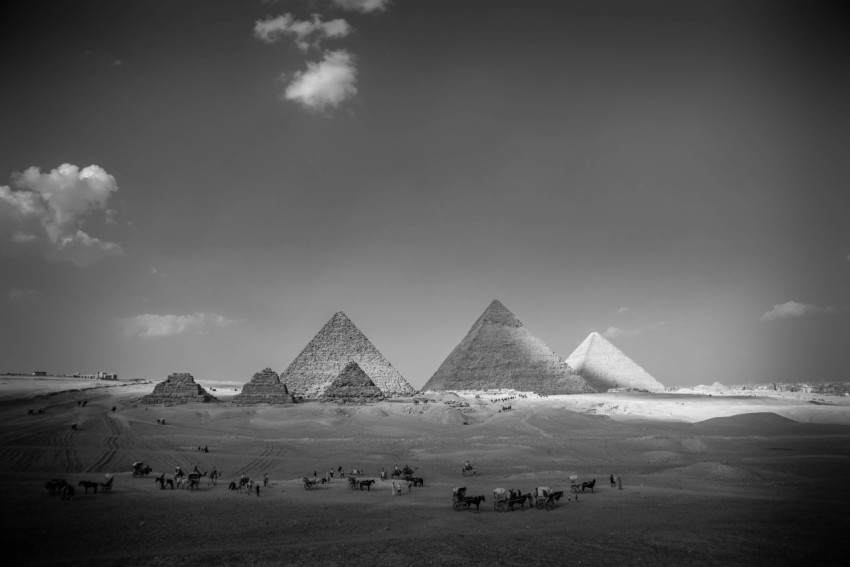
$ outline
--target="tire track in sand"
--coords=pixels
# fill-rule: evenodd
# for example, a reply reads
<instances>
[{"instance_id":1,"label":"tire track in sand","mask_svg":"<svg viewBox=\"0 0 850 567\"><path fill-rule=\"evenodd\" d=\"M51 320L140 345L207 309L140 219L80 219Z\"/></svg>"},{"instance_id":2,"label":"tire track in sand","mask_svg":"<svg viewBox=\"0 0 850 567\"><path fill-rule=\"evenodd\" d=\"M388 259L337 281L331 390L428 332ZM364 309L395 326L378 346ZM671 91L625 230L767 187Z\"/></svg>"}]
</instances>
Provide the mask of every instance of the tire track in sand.
<instances>
[{"instance_id":1,"label":"tire track in sand","mask_svg":"<svg viewBox=\"0 0 850 567\"><path fill-rule=\"evenodd\" d=\"M239 475L258 469L263 470L271 467L282 453L281 445L274 443L266 442L263 449L259 456L252 460L246 465L237 470L235 474Z\"/></svg>"},{"instance_id":2,"label":"tire track in sand","mask_svg":"<svg viewBox=\"0 0 850 567\"><path fill-rule=\"evenodd\" d=\"M103 414L102 418L102 422L107 429L107 433L104 437L104 442L106 446L106 450L86 469L86 472L103 472L106 468L114 459L119 449L119 445L117 439L121 432L120 428L108 414Z\"/></svg>"}]
</instances>

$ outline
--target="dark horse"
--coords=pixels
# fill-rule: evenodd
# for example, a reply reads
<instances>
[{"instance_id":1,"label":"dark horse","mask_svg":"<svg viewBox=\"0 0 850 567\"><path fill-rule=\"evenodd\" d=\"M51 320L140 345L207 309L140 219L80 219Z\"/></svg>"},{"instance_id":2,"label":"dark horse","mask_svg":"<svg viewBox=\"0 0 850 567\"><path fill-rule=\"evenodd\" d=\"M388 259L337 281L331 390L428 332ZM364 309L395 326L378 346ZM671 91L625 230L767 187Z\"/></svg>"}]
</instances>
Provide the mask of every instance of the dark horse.
<instances>
[{"instance_id":1,"label":"dark horse","mask_svg":"<svg viewBox=\"0 0 850 567\"><path fill-rule=\"evenodd\" d=\"M78 486L83 486L86 494L87 494L89 488L92 488L94 493L96 494L98 489L98 483L91 481L83 480L78 483Z\"/></svg>"},{"instance_id":2,"label":"dark horse","mask_svg":"<svg viewBox=\"0 0 850 567\"><path fill-rule=\"evenodd\" d=\"M477 511L479 511L480 504L485 501L485 496L481 495L482 496L468 497L463 500L467 505L470 510L472 505L475 505Z\"/></svg>"},{"instance_id":3,"label":"dark horse","mask_svg":"<svg viewBox=\"0 0 850 567\"><path fill-rule=\"evenodd\" d=\"M155 478L155 482L160 484L160 488L161 490L165 489L166 483L172 491L174 488L174 483L172 479L165 479L165 473L161 473L163 474Z\"/></svg>"},{"instance_id":4,"label":"dark horse","mask_svg":"<svg viewBox=\"0 0 850 567\"><path fill-rule=\"evenodd\" d=\"M413 486L416 487L424 487L424 479L420 477L415 477L408 475L407 474L404 478L405 481L412 482Z\"/></svg>"},{"instance_id":5,"label":"dark horse","mask_svg":"<svg viewBox=\"0 0 850 567\"><path fill-rule=\"evenodd\" d=\"M362 492L362 490L365 486L369 492L371 487L376 481L373 479L369 480L367 480L359 481L359 488Z\"/></svg>"},{"instance_id":6,"label":"dark horse","mask_svg":"<svg viewBox=\"0 0 850 567\"><path fill-rule=\"evenodd\" d=\"M583 493L586 488L592 489L591 490L592 494L593 493L596 481L596 479L591 480L593 481L586 482L582 482L581 485L581 489Z\"/></svg>"}]
</instances>

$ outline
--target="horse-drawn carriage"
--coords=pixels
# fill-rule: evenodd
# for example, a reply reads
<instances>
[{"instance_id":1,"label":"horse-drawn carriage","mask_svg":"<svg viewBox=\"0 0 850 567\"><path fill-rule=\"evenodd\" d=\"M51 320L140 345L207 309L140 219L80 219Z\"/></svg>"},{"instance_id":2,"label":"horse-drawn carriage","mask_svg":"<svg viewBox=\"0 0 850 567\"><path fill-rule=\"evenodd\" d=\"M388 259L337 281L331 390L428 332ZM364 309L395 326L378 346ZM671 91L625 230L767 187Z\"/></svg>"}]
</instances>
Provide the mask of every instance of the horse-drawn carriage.
<instances>
[{"instance_id":1,"label":"horse-drawn carriage","mask_svg":"<svg viewBox=\"0 0 850 567\"><path fill-rule=\"evenodd\" d=\"M526 500L531 500L531 493L523 494L518 490L506 490L503 488L498 488L494 490L494 510L504 512L509 511L513 511L518 504L523 511Z\"/></svg>"},{"instance_id":2,"label":"horse-drawn carriage","mask_svg":"<svg viewBox=\"0 0 850 567\"><path fill-rule=\"evenodd\" d=\"M454 511L469 510L473 504L478 512L481 503L485 501L485 498L482 494L481 496L469 497L466 495L467 487L455 487L453 490L453 507Z\"/></svg>"},{"instance_id":3,"label":"horse-drawn carriage","mask_svg":"<svg viewBox=\"0 0 850 567\"><path fill-rule=\"evenodd\" d=\"M132 477L138 477L147 476L152 470L151 466L145 465L143 461L139 461L132 464Z\"/></svg>"},{"instance_id":4,"label":"horse-drawn carriage","mask_svg":"<svg viewBox=\"0 0 850 567\"><path fill-rule=\"evenodd\" d=\"M307 490L311 490L317 488L320 483L320 479L316 477L310 478L304 477L302 478L304 489Z\"/></svg>"},{"instance_id":5,"label":"horse-drawn carriage","mask_svg":"<svg viewBox=\"0 0 850 567\"><path fill-rule=\"evenodd\" d=\"M556 506L558 501L564 496L564 491L554 491L548 487L539 487L535 489L534 494L536 508L539 510L545 509L549 511L553 510Z\"/></svg>"},{"instance_id":6,"label":"horse-drawn carriage","mask_svg":"<svg viewBox=\"0 0 850 567\"><path fill-rule=\"evenodd\" d=\"M465 461L462 467L462 476L466 477L467 476L475 476L476 472L473 464L468 461Z\"/></svg>"}]
</instances>

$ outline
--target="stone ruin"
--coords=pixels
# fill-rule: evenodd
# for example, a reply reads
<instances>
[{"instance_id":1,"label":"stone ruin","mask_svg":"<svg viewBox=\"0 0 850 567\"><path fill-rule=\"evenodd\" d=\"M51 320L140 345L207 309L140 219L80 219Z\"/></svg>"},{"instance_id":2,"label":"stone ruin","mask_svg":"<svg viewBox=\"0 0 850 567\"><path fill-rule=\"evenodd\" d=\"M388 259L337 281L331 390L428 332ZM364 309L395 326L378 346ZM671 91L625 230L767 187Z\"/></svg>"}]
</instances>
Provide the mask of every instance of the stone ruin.
<instances>
[{"instance_id":1,"label":"stone ruin","mask_svg":"<svg viewBox=\"0 0 850 567\"><path fill-rule=\"evenodd\" d=\"M477 320L464 338L449 355L421 390L469 390L512 389L518 391L530 391L547 395L591 392L596 391L565 362L544 343L534 335L499 300L494 300Z\"/></svg>"},{"instance_id":2,"label":"stone ruin","mask_svg":"<svg viewBox=\"0 0 850 567\"><path fill-rule=\"evenodd\" d=\"M218 401L202 387L194 381L193 375L186 373L171 373L166 380L155 385L153 392L141 398L140 403L149 404L183 404L191 402L205 402Z\"/></svg>"},{"instance_id":3,"label":"stone ruin","mask_svg":"<svg viewBox=\"0 0 850 567\"><path fill-rule=\"evenodd\" d=\"M268 367L260 372L255 373L250 381L244 385L240 393L232 399L233 403L240 404L257 404L261 403L276 404L287 404L294 403L294 397L290 394L286 385L281 382L278 374Z\"/></svg>"},{"instance_id":4,"label":"stone ruin","mask_svg":"<svg viewBox=\"0 0 850 567\"><path fill-rule=\"evenodd\" d=\"M351 404L362 405L379 402L386 398L382 392L356 362L349 362L335 380L325 389L323 394L318 398L320 402L331 402L339 404Z\"/></svg>"},{"instance_id":5,"label":"stone ruin","mask_svg":"<svg viewBox=\"0 0 850 567\"><path fill-rule=\"evenodd\" d=\"M309 399L318 398L325 390L341 373L349 362L356 362L365 373L386 396L408 396L416 392L413 388L341 310L328 321L280 376L282 382L286 384L293 395Z\"/></svg>"}]
</instances>

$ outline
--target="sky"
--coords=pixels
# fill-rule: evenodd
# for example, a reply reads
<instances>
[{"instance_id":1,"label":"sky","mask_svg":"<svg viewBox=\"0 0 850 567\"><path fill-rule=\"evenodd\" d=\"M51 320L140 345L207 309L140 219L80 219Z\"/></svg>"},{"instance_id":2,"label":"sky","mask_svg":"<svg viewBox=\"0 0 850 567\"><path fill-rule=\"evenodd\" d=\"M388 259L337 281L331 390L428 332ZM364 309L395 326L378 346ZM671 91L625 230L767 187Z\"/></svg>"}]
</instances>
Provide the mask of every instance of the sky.
<instances>
[{"instance_id":1,"label":"sky","mask_svg":"<svg viewBox=\"0 0 850 567\"><path fill-rule=\"evenodd\" d=\"M53 1L4 2L0 17L0 371L117 372L120 378L164 379L171 372L191 372L197 380L245 382L266 366L281 373L334 313L342 309L413 386L421 388L492 300L497 298L564 360L592 330L600 332L666 386L850 380L850 39L847 12L833 2L462 0Z\"/></svg>"}]
</instances>

